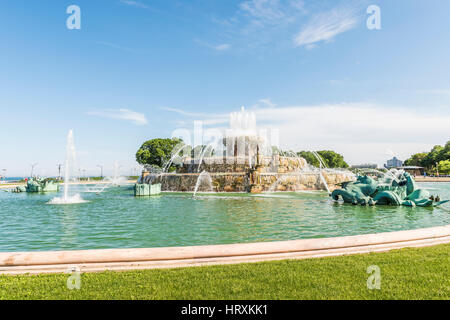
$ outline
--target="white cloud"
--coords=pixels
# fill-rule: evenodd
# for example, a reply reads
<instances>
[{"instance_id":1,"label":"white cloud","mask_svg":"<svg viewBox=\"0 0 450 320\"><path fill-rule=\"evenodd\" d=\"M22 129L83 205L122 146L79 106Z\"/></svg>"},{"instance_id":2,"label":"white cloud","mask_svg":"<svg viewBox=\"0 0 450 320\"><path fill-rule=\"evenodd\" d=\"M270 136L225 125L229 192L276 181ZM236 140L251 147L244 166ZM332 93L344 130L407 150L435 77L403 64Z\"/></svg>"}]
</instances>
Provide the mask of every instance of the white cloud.
<instances>
[{"instance_id":1,"label":"white cloud","mask_svg":"<svg viewBox=\"0 0 450 320\"><path fill-rule=\"evenodd\" d=\"M356 10L352 8L335 8L329 11L317 14L311 18L311 19L294 38L294 44L297 46L304 46L308 49L312 49L317 43L323 41L327 42L332 40L337 35L355 28L359 20L358 15Z\"/></svg>"},{"instance_id":2,"label":"white cloud","mask_svg":"<svg viewBox=\"0 0 450 320\"><path fill-rule=\"evenodd\" d=\"M230 49L231 49L231 45L227 43L217 44L218 45L213 45L209 43L199 39L194 39L194 41L198 44L213 50L218 51L226 51Z\"/></svg>"},{"instance_id":3,"label":"white cloud","mask_svg":"<svg viewBox=\"0 0 450 320\"><path fill-rule=\"evenodd\" d=\"M87 112L88 116L89 115L102 117L114 119L127 121L139 126L142 125L146 125L148 122L145 115L128 109L107 109L107 110Z\"/></svg>"},{"instance_id":4,"label":"white cloud","mask_svg":"<svg viewBox=\"0 0 450 320\"><path fill-rule=\"evenodd\" d=\"M439 95L450 95L450 89L431 89L429 90L421 90L420 93L428 94Z\"/></svg>"},{"instance_id":5,"label":"white cloud","mask_svg":"<svg viewBox=\"0 0 450 320\"><path fill-rule=\"evenodd\" d=\"M213 48L218 51L223 51L228 50L232 47L231 46L230 44L221 44L219 45L213 47Z\"/></svg>"},{"instance_id":6,"label":"white cloud","mask_svg":"<svg viewBox=\"0 0 450 320\"><path fill-rule=\"evenodd\" d=\"M329 79L329 84L332 86L342 85L346 83L345 82L344 80L331 79L330 81Z\"/></svg>"},{"instance_id":7,"label":"white cloud","mask_svg":"<svg viewBox=\"0 0 450 320\"><path fill-rule=\"evenodd\" d=\"M239 6L242 11L247 14L253 17L262 21L278 21L285 16L280 7L280 0L250 0L242 2Z\"/></svg>"},{"instance_id":8,"label":"white cloud","mask_svg":"<svg viewBox=\"0 0 450 320\"><path fill-rule=\"evenodd\" d=\"M345 154L346 158L352 163L373 162L381 164L386 160L386 149L391 149L397 155L404 159L413 153L430 149L434 144L444 143L448 137L448 123L450 123L450 114L434 114L427 112L419 112L412 110L389 106L383 106L361 103L351 103L334 105L281 107L274 109L264 109L256 110L256 115L259 122L264 123L271 127L280 129L280 138L282 145L287 148L300 149L335 149Z\"/></svg>"},{"instance_id":9,"label":"white cloud","mask_svg":"<svg viewBox=\"0 0 450 320\"><path fill-rule=\"evenodd\" d=\"M313 49L321 42L329 42L340 34L355 28L365 12L359 0L344 1L345 5L332 3L319 6L312 2L307 3L301 0L244 0L238 4L238 10L230 17L226 19L213 18L220 28L217 37L232 45L237 50L246 50L264 47L269 48L292 47L292 41L296 47L304 47L309 50Z\"/></svg>"},{"instance_id":10,"label":"white cloud","mask_svg":"<svg viewBox=\"0 0 450 320\"><path fill-rule=\"evenodd\" d=\"M197 112L197 113L185 111L181 109L177 108L167 107L162 107L159 109L163 110L177 113L184 116L193 117L197 117L204 118L210 116L216 116L212 114L200 113Z\"/></svg>"},{"instance_id":11,"label":"white cloud","mask_svg":"<svg viewBox=\"0 0 450 320\"><path fill-rule=\"evenodd\" d=\"M161 107L160 109L167 111L176 113L181 115L185 117L194 118L202 121L202 125L212 125L223 124L228 123L229 119L229 115L227 114L200 113L189 112L181 109L168 107ZM181 126L187 126L188 122L185 119L181 120L175 121ZM191 121L192 123L192 118Z\"/></svg>"},{"instance_id":12,"label":"white cloud","mask_svg":"<svg viewBox=\"0 0 450 320\"><path fill-rule=\"evenodd\" d=\"M304 12L302 13L307 13L307 10L305 8L305 2L302 0L290 0L289 3L291 7L298 10Z\"/></svg>"},{"instance_id":13,"label":"white cloud","mask_svg":"<svg viewBox=\"0 0 450 320\"><path fill-rule=\"evenodd\" d=\"M239 4L239 6L241 13L251 18L251 23L256 24L279 24L293 21L294 17L293 15L295 10L298 10L304 12L304 2L300 0L291 0L286 3L280 0L247 0Z\"/></svg>"},{"instance_id":14,"label":"white cloud","mask_svg":"<svg viewBox=\"0 0 450 320\"><path fill-rule=\"evenodd\" d=\"M143 9L148 10L146 11L152 12L158 14L167 16L167 13L162 11L161 10L154 7L148 5L142 2L131 0L120 0L119 3L125 5L132 7Z\"/></svg>"},{"instance_id":15,"label":"white cloud","mask_svg":"<svg viewBox=\"0 0 450 320\"><path fill-rule=\"evenodd\" d=\"M260 103L261 103L266 106L270 108L275 108L277 105L270 100L269 98L264 98L266 99L261 99L257 101Z\"/></svg>"},{"instance_id":16,"label":"white cloud","mask_svg":"<svg viewBox=\"0 0 450 320\"><path fill-rule=\"evenodd\" d=\"M317 150L330 149L342 153L350 164L371 163L383 164L389 157L386 150L393 150L389 155L394 154L404 160L414 153L430 150L435 144L444 144L448 139L448 123L450 123L450 112L434 114L427 109L420 111L395 106L364 103L345 103L341 104L333 104L306 106L295 106L259 107L250 109L256 113L256 117L259 128L279 130L281 148L296 150ZM205 124L228 126L229 114L191 114L179 112L186 116L191 116L191 120L203 120Z\"/></svg>"},{"instance_id":17,"label":"white cloud","mask_svg":"<svg viewBox=\"0 0 450 320\"><path fill-rule=\"evenodd\" d=\"M237 9L231 17L224 19L220 19L213 17L212 21L216 23L221 29L217 35L221 38L225 38L235 47L240 49L250 47L254 47L275 40L279 41L286 36L283 33L287 27L297 21L306 14L303 0L246 0L239 3Z\"/></svg>"},{"instance_id":18,"label":"white cloud","mask_svg":"<svg viewBox=\"0 0 450 320\"><path fill-rule=\"evenodd\" d=\"M142 8L149 9L150 7L143 3L137 1L129 0L120 0L120 3L125 4L131 6Z\"/></svg>"},{"instance_id":19,"label":"white cloud","mask_svg":"<svg viewBox=\"0 0 450 320\"><path fill-rule=\"evenodd\" d=\"M136 52L136 51L130 48L118 45L114 43L103 41L98 41L95 43L99 44L116 49L117 49L130 52Z\"/></svg>"}]
</instances>

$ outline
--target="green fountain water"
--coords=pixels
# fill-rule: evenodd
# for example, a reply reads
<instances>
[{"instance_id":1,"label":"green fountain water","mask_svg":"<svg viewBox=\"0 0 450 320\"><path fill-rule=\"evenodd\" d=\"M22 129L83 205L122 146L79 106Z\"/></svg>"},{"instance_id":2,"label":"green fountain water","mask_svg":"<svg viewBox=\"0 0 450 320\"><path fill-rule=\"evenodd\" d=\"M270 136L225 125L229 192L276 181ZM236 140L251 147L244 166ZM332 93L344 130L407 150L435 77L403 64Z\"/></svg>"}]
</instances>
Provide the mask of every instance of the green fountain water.
<instances>
[{"instance_id":1,"label":"green fountain water","mask_svg":"<svg viewBox=\"0 0 450 320\"><path fill-rule=\"evenodd\" d=\"M446 225L450 223L450 208L449 203L433 208L394 206L356 206L333 201L326 192L287 192L254 194L240 193L198 193L194 199L191 193L164 193L155 197L134 198L131 186L111 187L99 194L89 192L89 186L71 186L71 191L89 202L67 205L54 205L46 204L56 195L42 193L38 194L26 193L16 194L0 191L0 251L67 250L83 249L182 246L284 240L343 236L413 229ZM419 186L446 199L450 199L450 183L420 183ZM59 196L63 197L62 189Z\"/></svg>"}]
</instances>

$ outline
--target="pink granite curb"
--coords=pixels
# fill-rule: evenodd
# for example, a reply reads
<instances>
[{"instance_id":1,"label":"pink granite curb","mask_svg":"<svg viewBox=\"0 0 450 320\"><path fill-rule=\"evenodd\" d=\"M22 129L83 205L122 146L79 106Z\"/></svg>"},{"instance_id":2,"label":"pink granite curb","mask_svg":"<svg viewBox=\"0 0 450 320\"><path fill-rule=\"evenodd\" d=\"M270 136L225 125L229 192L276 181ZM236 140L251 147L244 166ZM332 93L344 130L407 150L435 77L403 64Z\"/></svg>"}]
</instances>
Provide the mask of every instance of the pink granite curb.
<instances>
[{"instance_id":1,"label":"pink granite curb","mask_svg":"<svg viewBox=\"0 0 450 320\"><path fill-rule=\"evenodd\" d=\"M157 268L166 268L218 264L223 264L271 260L308 258L363 253L385 251L406 247L414 247L427 246L445 243L450 243L450 225L440 227L383 233L341 237L270 242L181 247L130 249L111 249L67 251L29 252L8 252L0 253L0 274L63 272L72 266L78 266L83 271L123 270Z\"/></svg>"}]
</instances>

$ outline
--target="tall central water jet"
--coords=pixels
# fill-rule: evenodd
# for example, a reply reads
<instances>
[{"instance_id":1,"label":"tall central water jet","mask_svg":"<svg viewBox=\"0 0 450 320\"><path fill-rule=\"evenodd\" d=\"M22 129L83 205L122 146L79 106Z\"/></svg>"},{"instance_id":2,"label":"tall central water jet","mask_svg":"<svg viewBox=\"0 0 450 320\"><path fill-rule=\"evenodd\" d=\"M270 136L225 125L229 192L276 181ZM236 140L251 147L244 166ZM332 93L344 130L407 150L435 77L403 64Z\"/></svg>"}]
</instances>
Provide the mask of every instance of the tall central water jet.
<instances>
[{"instance_id":1,"label":"tall central water jet","mask_svg":"<svg viewBox=\"0 0 450 320\"><path fill-rule=\"evenodd\" d=\"M49 204L67 204L82 203L86 201L81 198L79 194L75 194L74 196L69 196L69 188L71 176L71 172L74 168L73 167L75 163L75 148L74 143L73 130L70 130L67 137L65 166L64 183L63 182L64 190L63 197L56 197L49 202Z\"/></svg>"},{"instance_id":2,"label":"tall central water jet","mask_svg":"<svg viewBox=\"0 0 450 320\"><path fill-rule=\"evenodd\" d=\"M69 186L70 175L71 161L72 163L75 157L75 151L73 135L73 130L70 130L68 136L67 135L66 156L65 166L64 185L64 202L67 202L68 198Z\"/></svg>"}]
</instances>

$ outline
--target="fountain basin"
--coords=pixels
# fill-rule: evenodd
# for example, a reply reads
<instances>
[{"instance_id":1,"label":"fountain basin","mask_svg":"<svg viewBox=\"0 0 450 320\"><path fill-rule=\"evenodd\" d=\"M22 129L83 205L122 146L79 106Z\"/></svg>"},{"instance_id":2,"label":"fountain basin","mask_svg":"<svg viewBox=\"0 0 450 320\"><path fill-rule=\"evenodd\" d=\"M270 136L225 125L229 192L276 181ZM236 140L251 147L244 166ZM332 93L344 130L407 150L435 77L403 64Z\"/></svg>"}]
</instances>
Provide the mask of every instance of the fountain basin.
<instances>
[{"instance_id":1,"label":"fountain basin","mask_svg":"<svg viewBox=\"0 0 450 320\"><path fill-rule=\"evenodd\" d=\"M279 173L261 172L254 171L252 172L214 172L210 173L212 184L212 190L201 190L199 191L227 192L246 192L257 193L275 191L291 191L314 190L324 190L323 184L318 173L297 172L283 173ZM200 173L168 173L150 176L156 182L160 183L163 191L193 192ZM332 173L323 173L327 183L331 189L337 188L338 184L351 180L348 174Z\"/></svg>"},{"instance_id":2,"label":"fountain basin","mask_svg":"<svg viewBox=\"0 0 450 320\"><path fill-rule=\"evenodd\" d=\"M264 261L271 260L312 258L386 251L407 247L420 247L441 244L450 243L450 225L445 226L405 231L331 238L283 241L275 242L217 245L181 247L89 250L73 251L27 252L0 253L0 274L30 274L66 272L77 266L81 272L96 272L110 270L124 270L162 268L168 268Z\"/></svg>"},{"instance_id":3,"label":"fountain basin","mask_svg":"<svg viewBox=\"0 0 450 320\"><path fill-rule=\"evenodd\" d=\"M161 183L161 191L194 192L200 174L200 169L211 177L211 185L206 189L202 185L198 191L219 192L247 192L256 193L278 191L327 190L327 187L333 191L342 182L352 181L354 177L349 171L326 169L321 170L309 167L304 159L299 157L289 157L276 155L272 156L257 155L253 162L247 157L211 157L202 159L202 163L196 163L195 159L189 158L185 159L175 173L157 173L143 172L140 181L148 184L155 183Z\"/></svg>"},{"instance_id":4,"label":"fountain basin","mask_svg":"<svg viewBox=\"0 0 450 320\"><path fill-rule=\"evenodd\" d=\"M159 196L135 198L128 188L109 188L98 194L90 192L87 185L72 185L72 192L81 195L85 202L68 205L46 205L56 197L50 193L27 194L15 194L0 191L1 214L0 229L0 252L102 249L113 248L147 248L265 242L360 235L450 225L449 214L450 202L438 207L375 206L355 206L334 201L323 191L280 192L256 194L246 193L203 193L199 191L194 199L191 193L166 192ZM440 194L443 198L450 199L450 183L421 183L420 187L429 189L432 194ZM63 197L62 190L57 197Z\"/></svg>"}]
</instances>

